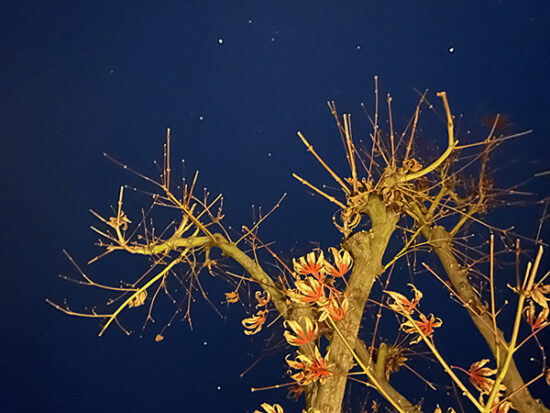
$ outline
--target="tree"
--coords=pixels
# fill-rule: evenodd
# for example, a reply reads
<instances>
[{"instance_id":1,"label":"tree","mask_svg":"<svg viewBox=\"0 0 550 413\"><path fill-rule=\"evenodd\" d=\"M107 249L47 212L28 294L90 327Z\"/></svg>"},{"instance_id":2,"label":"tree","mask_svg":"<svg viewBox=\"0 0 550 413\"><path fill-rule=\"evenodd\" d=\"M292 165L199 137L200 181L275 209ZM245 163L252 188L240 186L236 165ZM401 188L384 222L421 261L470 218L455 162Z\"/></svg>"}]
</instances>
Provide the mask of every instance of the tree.
<instances>
[{"instance_id":1,"label":"tree","mask_svg":"<svg viewBox=\"0 0 550 413\"><path fill-rule=\"evenodd\" d=\"M294 173L296 179L338 208L334 224L342 236L341 244L326 251L316 249L289 262L280 257L256 235L259 227L279 204L236 237L223 224L222 197L195 196L196 178L176 191L171 178L170 129L167 136L160 182L136 173L154 187L152 206L132 232L132 222L123 210L124 186L120 190L116 215L108 218L91 211L107 229L93 228L102 238L103 253L90 262L117 251L151 257L152 264L144 274L126 285L112 286L95 282L67 255L81 273L80 283L115 293L118 307L112 312L77 312L48 300L51 305L67 314L104 320L100 336L113 324L128 332L119 321L120 313L141 306L147 307L146 325L156 301L164 293L175 301L170 284L175 280L186 292L175 313L190 321L190 306L197 291L208 300L199 277L206 272L226 278L233 287L225 296L228 304L241 300L239 293L246 284L255 286L256 312L242 321L245 334L253 335L265 328L267 317L279 320L285 329L284 338L293 350L285 359L293 385L291 390L294 395L305 394L305 412L341 412L347 384L351 378L375 389L380 398L374 400L370 411L377 411L381 403L398 412L423 412L422 405L407 399L392 382L392 378L407 362L407 352L420 348L427 350L457 391L456 409L483 412L550 412L529 393L528 385L550 374L544 362L539 375L523 379L513 357L531 339L538 343L537 334L548 325L550 287L539 274L542 246L513 286L515 312L511 320L501 317L495 293L495 232L511 240L512 232L488 226L480 217L502 196L489 176L489 155L504 141L522 135L496 136L500 118L495 119L488 137L480 141L460 145L454 129L454 120L445 91L437 94L443 105L447 130L447 148L435 160L421 161L415 151L420 113L429 102L423 93L408 124L400 135L394 129L390 98L388 94L389 133L384 133L379 126L377 77L376 104L369 147L361 148L353 141L350 115L338 116L334 102L328 103L344 145L350 174L343 179L323 159L301 132L297 132L304 145L338 185L342 193L333 195ZM424 293L413 284L390 284L395 264L418 254L432 254L440 261L439 269L423 261L423 266L462 307L487 343L487 355L466 368L452 366L438 348L437 331L446 316L421 311L419 305ZM165 207L179 215L159 236L147 226L146 217L153 207ZM462 234L475 224L491 232L486 252L468 245ZM526 253L518 240L501 252L515 254L518 268ZM246 276L239 276L221 265L225 258L245 270ZM365 322L365 307L374 305L375 323ZM264 403L264 412L282 412L280 405ZM267 255L277 265L268 269L259 253ZM467 168L477 171L475 180L462 177ZM408 340L392 344L388 332ZM156 335L156 341L163 341L163 329ZM380 287L376 298L373 293L375 283Z\"/></svg>"}]
</instances>

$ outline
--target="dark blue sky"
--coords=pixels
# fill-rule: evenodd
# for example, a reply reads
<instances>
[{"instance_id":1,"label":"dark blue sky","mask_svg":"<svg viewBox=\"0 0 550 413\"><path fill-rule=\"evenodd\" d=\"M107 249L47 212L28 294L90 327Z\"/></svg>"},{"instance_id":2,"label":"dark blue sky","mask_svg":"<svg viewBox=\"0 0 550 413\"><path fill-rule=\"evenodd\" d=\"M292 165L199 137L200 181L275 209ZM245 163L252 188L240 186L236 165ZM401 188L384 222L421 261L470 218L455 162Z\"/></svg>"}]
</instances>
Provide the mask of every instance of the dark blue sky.
<instances>
[{"instance_id":1,"label":"dark blue sky","mask_svg":"<svg viewBox=\"0 0 550 413\"><path fill-rule=\"evenodd\" d=\"M158 173L151 160L159 159L167 127L172 128L174 158L185 158L187 176L200 169L200 184L214 193L224 192L228 224L237 228L251 221L251 204L269 209L285 191L288 198L260 232L264 240L278 240L275 249L291 256L291 249L305 253L315 240L325 248L340 241L331 223L332 205L311 195L290 177L294 171L318 184L331 183L295 136L298 129L342 172L345 158L325 101L334 99L340 109L353 113L354 125L366 132L368 123L361 113L360 102L372 109L374 73L380 76L382 93L392 92L395 121L402 127L414 109L417 90L431 89L430 99L439 104L434 92L446 89L454 114L464 113L463 129L481 137L486 131L480 123L484 115L505 112L516 130L535 129L532 135L510 145L500 158L505 167L497 183L507 187L548 169L548 98L550 91L549 7L545 1L489 1L450 2L358 1L343 2L193 1L66 1L3 1L0 7L0 104L2 200L0 220L3 232L0 301L0 412L204 412L252 412L261 401L282 402L287 413L300 410L279 391L250 394L249 388L286 382L281 352L240 380L239 375L262 353L262 341L269 333L250 339L241 332L242 307L220 308L229 317L224 322L200 299L193 312L194 332L184 323L175 323L160 345L152 339L171 314L169 307L158 314L158 323L144 333L127 337L114 328L98 339L98 322L67 317L44 304L46 297L62 302L65 297L75 309L99 302L98 296L56 277L57 273L77 274L60 251L64 247L82 264L100 252L93 244L97 237L87 228L96 223L88 208L107 215L122 183L142 184L100 156L103 151L152 176ZM147 263L111 257L86 269L90 274L108 280L132 279ZM497 215L508 226L515 223L524 235L534 237L541 208ZM528 183L542 198L548 195L548 177ZM213 283L212 299L218 303L223 299L224 283ZM139 332L142 319L130 316L125 325ZM426 157L438 153L431 141L426 146ZM138 212L141 197L127 197ZM425 117L438 119L426 110Z\"/></svg>"}]
</instances>

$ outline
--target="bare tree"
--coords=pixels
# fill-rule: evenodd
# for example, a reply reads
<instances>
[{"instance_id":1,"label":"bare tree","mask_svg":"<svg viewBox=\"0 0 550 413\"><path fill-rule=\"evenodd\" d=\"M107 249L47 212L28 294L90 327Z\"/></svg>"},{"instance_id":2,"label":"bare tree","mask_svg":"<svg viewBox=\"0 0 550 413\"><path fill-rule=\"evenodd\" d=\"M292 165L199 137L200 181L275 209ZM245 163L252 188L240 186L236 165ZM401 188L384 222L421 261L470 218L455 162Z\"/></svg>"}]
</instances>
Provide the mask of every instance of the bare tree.
<instances>
[{"instance_id":1,"label":"bare tree","mask_svg":"<svg viewBox=\"0 0 550 413\"><path fill-rule=\"evenodd\" d=\"M170 323L179 316L191 322L190 308L196 294L209 300L200 278L205 271L227 280L232 287L226 294L226 303L238 302L246 286L255 288L255 313L242 320L245 334L253 335L266 328L267 318L284 325L284 338L293 350L285 359L292 382L291 391L294 396L305 395L305 412L341 413L347 383L352 380L374 389L380 397L372 401L371 411L376 412L384 403L391 412L422 412L423 406L407 399L393 383L392 376L405 366L423 381L422 375L407 366L407 353L419 348L428 352L457 390L456 410L464 404L466 411L541 413L550 411L530 394L529 385L549 374L541 344L543 362L538 376L523 378L513 356L531 340L538 342L537 335L548 323L550 286L540 274L542 245L523 271L518 268L524 255L519 240L504 248L517 256L517 282L509 291L516 310L512 320L498 319L501 303L495 298L495 284L504 279L497 276L494 233L512 240L512 233L492 227L480 217L505 193L497 189L488 174L489 157L493 150L506 140L523 135L497 136L498 115L487 138L477 142L460 145L445 91L437 94L443 105L448 147L434 160L422 161L415 152L421 110L429 103L423 93L410 120L402 132L394 130L390 95L387 99L389 131L383 132L379 125L378 81L375 77L375 107L368 147L355 146L349 115L338 116L334 102L328 102L343 143L350 172L345 178L334 171L301 132L297 132L304 145L339 187L340 192L326 190L295 174L295 178L336 207L334 224L342 236L341 244L324 251L318 248L288 263L258 237L258 227L279 205L234 236L223 223L222 196L196 195L197 174L192 181L174 190L171 167L170 135L168 131L160 182L133 171L157 189L148 195L153 203L135 227L124 211L124 186L120 190L115 216L106 218L92 210L105 229L92 228L101 236L103 253L91 261L115 252L149 256L152 263L146 272L130 282L116 286L95 282L66 253L82 276L76 282L112 292L115 311L77 312L48 300L57 309L71 315L102 319L101 335L113 324L129 334L120 322L122 312L145 305L147 325L156 302L165 294L177 307ZM445 315L420 312L419 304L424 294L413 284L389 282L397 262L416 260L420 253L436 255L441 265L421 263L452 299L458 302L487 343L487 355L468 367L453 366L437 346L437 331ZM148 223L153 208L164 207L178 217L158 235ZM473 224L490 234L490 242L480 247L470 246L464 234ZM262 404L264 412L283 412L280 404ZM372 306L375 323L365 323L365 307ZM476 179L462 178L467 167L476 171ZM393 337L381 332L383 323L393 326ZM232 270L229 261L245 270L242 276ZM259 254L267 255L275 265L266 266ZM156 341L163 341L166 326L156 334ZM175 297L173 283L185 294ZM376 298L372 292L374 283L380 287Z\"/></svg>"}]
</instances>

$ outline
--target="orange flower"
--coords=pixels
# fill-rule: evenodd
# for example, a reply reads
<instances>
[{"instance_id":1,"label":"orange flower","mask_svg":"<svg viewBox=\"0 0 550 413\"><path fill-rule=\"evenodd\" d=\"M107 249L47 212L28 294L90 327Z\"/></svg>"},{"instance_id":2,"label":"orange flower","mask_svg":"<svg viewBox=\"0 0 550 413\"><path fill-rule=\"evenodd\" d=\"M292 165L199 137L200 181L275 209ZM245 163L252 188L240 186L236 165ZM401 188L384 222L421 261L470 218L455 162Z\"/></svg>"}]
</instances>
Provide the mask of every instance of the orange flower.
<instances>
[{"instance_id":1,"label":"orange flower","mask_svg":"<svg viewBox=\"0 0 550 413\"><path fill-rule=\"evenodd\" d=\"M315 346L315 356L312 363L310 367L311 374L314 378L314 381L318 380L322 385L326 379L332 375L332 372L328 369L332 366L328 362L328 351L324 359L321 355L318 348Z\"/></svg>"},{"instance_id":2,"label":"orange flower","mask_svg":"<svg viewBox=\"0 0 550 413\"><path fill-rule=\"evenodd\" d=\"M492 390L495 380L488 377L496 374L497 370L484 367L484 365L488 363L490 359L483 359L483 360L473 363L470 368L468 372L471 382L481 394L489 394ZM505 387L502 383L500 386L499 392L505 390Z\"/></svg>"},{"instance_id":3,"label":"orange flower","mask_svg":"<svg viewBox=\"0 0 550 413\"><path fill-rule=\"evenodd\" d=\"M325 269L326 261L325 263L323 252L319 250L319 255L316 259L316 251L311 251L313 252L308 253L306 257L300 257L298 261L294 258L293 261L294 270L297 274L304 275L312 275L316 278L320 280L324 277Z\"/></svg>"},{"instance_id":4,"label":"orange flower","mask_svg":"<svg viewBox=\"0 0 550 413\"><path fill-rule=\"evenodd\" d=\"M324 284L317 279L313 277L307 277L303 280L296 280L295 282L296 290L289 290L288 293L291 299L299 303L306 303L304 304L316 303L320 305L326 300L324 288Z\"/></svg>"},{"instance_id":5,"label":"orange flower","mask_svg":"<svg viewBox=\"0 0 550 413\"><path fill-rule=\"evenodd\" d=\"M284 412L281 406L278 404L269 405L268 403L264 403L260 406L264 409L265 413L284 413ZM263 412L256 410L255 409L254 413L263 413Z\"/></svg>"},{"instance_id":6,"label":"orange flower","mask_svg":"<svg viewBox=\"0 0 550 413\"><path fill-rule=\"evenodd\" d=\"M265 291L263 295L262 292L256 290L255 297L258 302L258 305L257 303L256 308L265 306L269 303L270 299L270 295L269 292Z\"/></svg>"},{"instance_id":7,"label":"orange flower","mask_svg":"<svg viewBox=\"0 0 550 413\"><path fill-rule=\"evenodd\" d=\"M323 384L327 378L333 374L329 369L333 367L328 362L329 353L323 358L320 353L319 349L315 346L314 349L314 356L311 358L303 354L298 354L295 360L289 360L288 355L286 360L290 367L297 370L302 370L291 375L291 378L296 381L299 386L305 386L313 382L318 381Z\"/></svg>"},{"instance_id":8,"label":"orange flower","mask_svg":"<svg viewBox=\"0 0 550 413\"><path fill-rule=\"evenodd\" d=\"M321 308L321 314L318 320L321 322L325 320L330 316L333 321L339 321L343 319L347 313L348 307L348 299L346 298L340 303L339 299L332 294L331 294L327 302Z\"/></svg>"},{"instance_id":9,"label":"orange flower","mask_svg":"<svg viewBox=\"0 0 550 413\"><path fill-rule=\"evenodd\" d=\"M288 355L285 359L290 368L300 371L291 375L291 378L296 381L299 386L305 386L312 382L312 378L306 375L308 368L312 361L307 357L299 353L294 361L289 359L290 355Z\"/></svg>"},{"instance_id":10,"label":"orange flower","mask_svg":"<svg viewBox=\"0 0 550 413\"><path fill-rule=\"evenodd\" d=\"M441 327L442 323L441 319L437 318L437 320L432 313L429 317L429 320L425 315L420 312L420 321L414 320L414 322L426 337L429 337L433 334L434 328ZM411 334L418 333L411 321L408 320L402 324L401 327L406 333ZM417 338L410 342L410 344L414 344L420 342L422 339L419 334Z\"/></svg>"},{"instance_id":11,"label":"orange flower","mask_svg":"<svg viewBox=\"0 0 550 413\"><path fill-rule=\"evenodd\" d=\"M332 253L335 266L333 266L327 262L325 262L325 270L329 273L334 277L342 277L348 272L352 265L352 260L351 256L348 251L344 250L338 251L336 248L332 247L328 249Z\"/></svg>"},{"instance_id":12,"label":"orange flower","mask_svg":"<svg viewBox=\"0 0 550 413\"><path fill-rule=\"evenodd\" d=\"M284 322L285 327L289 328L295 333L293 334L287 330L284 331L284 336L288 343L294 346L300 346L308 343L312 341L315 337L317 333L318 329L317 323L313 323L307 316L301 319L304 320L305 318L305 330L297 321L288 320Z\"/></svg>"},{"instance_id":13,"label":"orange flower","mask_svg":"<svg viewBox=\"0 0 550 413\"><path fill-rule=\"evenodd\" d=\"M415 297L412 301L409 300L401 294L396 292L385 290L384 292L389 295L393 299L393 303L388 304L391 309L396 312L400 314L412 314L416 308L419 302L423 295L413 284L407 284L412 287Z\"/></svg>"},{"instance_id":14,"label":"orange flower","mask_svg":"<svg viewBox=\"0 0 550 413\"><path fill-rule=\"evenodd\" d=\"M535 319L535 307L533 303L534 302L530 302L528 308L525 308L525 316L532 329L532 333L544 327L548 322L547 318L548 314L543 308Z\"/></svg>"},{"instance_id":15,"label":"orange flower","mask_svg":"<svg viewBox=\"0 0 550 413\"><path fill-rule=\"evenodd\" d=\"M264 323L265 323L268 311L266 310L261 310L256 313L253 317L243 319L242 324L245 328L244 334L248 335L253 335L257 333L261 330Z\"/></svg>"}]
</instances>

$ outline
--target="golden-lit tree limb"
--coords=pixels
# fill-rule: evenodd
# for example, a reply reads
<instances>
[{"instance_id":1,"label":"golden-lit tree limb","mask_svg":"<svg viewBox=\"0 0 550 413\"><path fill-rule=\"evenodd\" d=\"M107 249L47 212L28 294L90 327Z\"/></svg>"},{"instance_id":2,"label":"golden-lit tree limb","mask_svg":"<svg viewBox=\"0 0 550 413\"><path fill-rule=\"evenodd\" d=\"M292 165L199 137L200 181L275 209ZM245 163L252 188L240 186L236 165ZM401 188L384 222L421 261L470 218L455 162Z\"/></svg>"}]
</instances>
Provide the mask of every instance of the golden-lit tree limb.
<instances>
[{"instance_id":1,"label":"golden-lit tree limb","mask_svg":"<svg viewBox=\"0 0 550 413\"><path fill-rule=\"evenodd\" d=\"M281 197L268 213L261 216L259 218L254 224L251 228L244 226L242 227L243 231L243 235L236 241L235 240L235 245L237 245L243 240L247 238L256 232L260 226L277 208L279 208L282 202L285 198L287 194L285 192Z\"/></svg>"},{"instance_id":2,"label":"golden-lit tree limb","mask_svg":"<svg viewBox=\"0 0 550 413\"><path fill-rule=\"evenodd\" d=\"M209 236L197 236L196 235L183 238L179 238L175 237L165 241L142 245L130 246L130 253L142 255L160 255L168 253L168 252L182 248L191 248L193 249L211 245L212 241Z\"/></svg>"},{"instance_id":3,"label":"golden-lit tree limb","mask_svg":"<svg viewBox=\"0 0 550 413\"><path fill-rule=\"evenodd\" d=\"M58 310L68 315L86 318L95 318L104 319L110 316L111 315L110 313L106 314L89 313L85 313L73 311L67 308L62 307L51 300L47 298L45 300L47 304L48 304L57 310Z\"/></svg>"},{"instance_id":4,"label":"golden-lit tree limb","mask_svg":"<svg viewBox=\"0 0 550 413\"><path fill-rule=\"evenodd\" d=\"M432 199L430 199L430 206L427 213L426 214L426 218L430 220L433 218L434 214L438 207L441 207L441 202L444 197L448 194L448 188L444 185L442 184L440 189L436 196Z\"/></svg>"},{"instance_id":5,"label":"golden-lit tree limb","mask_svg":"<svg viewBox=\"0 0 550 413\"><path fill-rule=\"evenodd\" d=\"M386 346L383 342L380 347L376 364L374 368L372 366L372 361L367 350L363 343L358 339L355 341L356 345L353 348L346 339L341 331L333 320L329 317L329 323L352 355L354 359L368 378L371 385L400 413L421 413L420 409L414 406L393 388L385 378L385 373L383 369L386 354Z\"/></svg>"},{"instance_id":6,"label":"golden-lit tree limb","mask_svg":"<svg viewBox=\"0 0 550 413\"><path fill-rule=\"evenodd\" d=\"M98 336L102 336L103 334L109 326L116 318L130 303L133 300L142 292L145 291L152 285L159 280L166 276L171 269L176 265L183 261L190 250L190 247L183 250L178 257L174 259L161 271L155 276L148 281L145 285L141 287L136 291L117 308L112 314L107 317L107 321L101 330Z\"/></svg>"},{"instance_id":7,"label":"golden-lit tree limb","mask_svg":"<svg viewBox=\"0 0 550 413\"><path fill-rule=\"evenodd\" d=\"M191 220L196 227L198 229L206 235L212 239L213 239L213 235L206 227L194 214L191 207L190 209L186 203L176 198L171 192L167 191L167 195L170 200Z\"/></svg>"},{"instance_id":8,"label":"golden-lit tree limb","mask_svg":"<svg viewBox=\"0 0 550 413\"><path fill-rule=\"evenodd\" d=\"M444 106L446 114L447 121L448 135L448 147L440 157L435 161L431 164L425 168L415 173L408 174L400 179L405 182L420 178L439 167L449 156L455 148L458 143L458 141L454 139L454 127L453 120L446 94L447 93L443 91L438 93L438 95L443 101Z\"/></svg>"},{"instance_id":9,"label":"golden-lit tree limb","mask_svg":"<svg viewBox=\"0 0 550 413\"><path fill-rule=\"evenodd\" d=\"M161 186L165 192L168 200L184 213L181 223L171 237L165 240L157 240L143 245L135 244L129 244L121 230L130 222L122 210L123 186L120 191L117 216L108 220L92 211L95 216L108 226L114 229L117 237L111 237L110 235L96 229L93 229L114 243L106 246L108 251L122 249L133 254L149 255L153 256L160 255L168 255L172 250L181 254L175 259L157 275L148 281L146 285L138 289L112 314L107 315L108 320L100 334L101 335L117 316L134 298L138 294L145 290L155 282L166 275L174 265L184 260L184 254L199 249L205 249L207 256L210 248L216 247L220 249L224 255L231 257L241 265L249 274L252 280L256 281L265 291L269 292L272 300L280 314L287 316L288 309L284 295L280 289L269 275L265 273L259 264L238 248L237 243L232 242L220 233L212 233L200 219L219 198L219 196L199 213L194 212L196 203L189 207L191 196L186 197L181 201L174 196L166 185L169 173L167 164L165 170L166 183ZM182 234L195 226L194 231L191 236L182 238ZM179 252L182 247L185 252ZM199 236L200 231L203 235Z\"/></svg>"},{"instance_id":10,"label":"golden-lit tree limb","mask_svg":"<svg viewBox=\"0 0 550 413\"><path fill-rule=\"evenodd\" d=\"M327 199L331 202L332 202L339 206L340 208L344 209L347 207L343 203L339 201L334 197L325 193L325 192L319 189L313 185L311 184L306 180L297 175L298 174L293 173L292 176L300 182L316 192Z\"/></svg>"},{"instance_id":11,"label":"golden-lit tree limb","mask_svg":"<svg viewBox=\"0 0 550 413\"><path fill-rule=\"evenodd\" d=\"M63 250L64 254L78 271L85 281L80 281L71 279L70 280L79 284L94 287L105 290L113 291L124 292L136 291L138 289L134 288L120 287L115 287L108 285L100 283L94 281L89 277L86 274L67 251ZM61 277L65 279L69 279L68 277L63 276Z\"/></svg>"},{"instance_id":12,"label":"golden-lit tree limb","mask_svg":"<svg viewBox=\"0 0 550 413\"><path fill-rule=\"evenodd\" d=\"M311 144L307 140L299 130L297 133L309 152L311 152L318 161L340 186L345 193L349 195L350 191L346 184L343 181L326 163L317 153Z\"/></svg>"},{"instance_id":13,"label":"golden-lit tree limb","mask_svg":"<svg viewBox=\"0 0 550 413\"><path fill-rule=\"evenodd\" d=\"M412 237L406 242L404 246L388 263L384 265L384 270L386 270L392 266L398 260L409 252L410 247L416 238L420 233L420 228L414 232ZM428 243L425 244L428 245Z\"/></svg>"},{"instance_id":14,"label":"golden-lit tree limb","mask_svg":"<svg viewBox=\"0 0 550 413\"><path fill-rule=\"evenodd\" d=\"M524 282L522 286L517 286L519 296L512 334L510 341L507 345L506 357L503 364L498 366L498 374L496 378L491 392L487 401L486 407L483 413L489 413L499 390L500 384L506 376L513 359L513 355L516 349L516 345L519 332L519 328L523 311L523 307L525 300L530 294L533 288L534 282L540 262L543 250L541 245L533 265L529 264L524 278Z\"/></svg>"},{"instance_id":15,"label":"golden-lit tree limb","mask_svg":"<svg viewBox=\"0 0 550 413\"><path fill-rule=\"evenodd\" d=\"M452 252L452 237L443 226L436 226L432 227L422 226L422 233L429 241L434 251L439 258L449 278L461 300L467 304L466 308L473 322L484 338L496 359L498 354L499 359L504 359L508 352L508 345L501 330L497 329L498 338L495 342L492 320L489 312L481 311L484 307L468 279L468 271L459 264ZM508 393L515 393L510 399L517 411L521 413L550 413L550 410L532 397L521 376L513 359L511 359L506 374L502 380L506 387Z\"/></svg>"},{"instance_id":16,"label":"golden-lit tree limb","mask_svg":"<svg viewBox=\"0 0 550 413\"><path fill-rule=\"evenodd\" d=\"M271 295L271 298L280 314L281 314L286 318L288 311L288 307L286 303L286 299L281 290L275 283L271 277L263 270L261 266L241 250L240 250L236 244L229 241L221 234L217 233L213 235L213 245L221 250L224 255L232 258L242 267L246 270L253 280L257 282L261 287Z\"/></svg>"},{"instance_id":17,"label":"golden-lit tree limb","mask_svg":"<svg viewBox=\"0 0 550 413\"><path fill-rule=\"evenodd\" d=\"M155 244L150 246L146 245L133 247L133 253L148 255L155 255L172 251L178 251L179 248L185 248L180 253L178 257L174 259L157 274L149 280L142 287L131 290L132 294L112 313L97 315L99 314L91 314L72 312L50 302L56 308L68 314L96 318L106 318L107 321L99 334L101 336L110 325L123 310L141 293L146 290L152 285L164 277L177 264L184 261L187 254L194 249L199 248L209 248L216 247L220 249L224 255L232 258L240 264L249 274L251 278L255 281L266 291L270 293L271 298L280 314L286 317L288 310L286 300L281 290L269 275L264 272L260 265L242 251L233 243L229 241L221 234L215 232L212 237L204 236L199 236L177 239L173 239L168 242Z\"/></svg>"},{"instance_id":18,"label":"golden-lit tree limb","mask_svg":"<svg viewBox=\"0 0 550 413\"><path fill-rule=\"evenodd\" d=\"M411 132L409 140L407 144L405 155L403 161L404 164L408 161L410 153L412 148L412 144L414 139L417 125L419 117L420 109L421 106L424 101L425 97L427 93L427 89L421 96L421 97L416 107L414 116L412 126Z\"/></svg>"},{"instance_id":19,"label":"golden-lit tree limb","mask_svg":"<svg viewBox=\"0 0 550 413\"><path fill-rule=\"evenodd\" d=\"M386 180L381 180L375 184L375 189L384 194L384 192L389 193L401 191L406 194L410 189L410 193L404 202L406 211L416 220L419 228L424 235L433 229L430 228L431 222L435 221L434 215L438 207L441 212L445 208L461 213L461 217L459 221L447 236L451 239L466 222L472 219L474 214L482 210L485 199L485 194L483 186L484 177L482 172L480 179L480 193L477 197L475 203L470 203L466 212L447 204L448 200L443 203L443 199L447 196L457 202L461 201L455 199L456 195L453 189L448 189L444 182L446 178L442 178L440 191L433 198L430 194L423 195L415 193L413 187L409 188L402 184L413 181L437 169L447 161L459 142L454 138L454 128L453 119L445 92L442 92L437 95L442 99L445 110L447 122L448 146L444 153L434 162L421 170L403 175L397 175L394 177L391 172L387 176ZM493 346L497 349L496 353L497 359L501 356L504 357L509 349L499 329L497 337L490 319L485 320L483 317L488 317L487 313L483 314L481 318L477 313L483 307L481 303L475 301L472 306L470 301L466 300L459 294L460 298L467 304L467 308L478 318L477 321L487 330L484 335L486 340L492 337ZM366 194L359 194L356 201L353 204L354 213L372 215L371 211L366 211L363 207L369 203L364 201L371 198ZM511 386L507 385L510 391L516 390L516 400L522 392L517 390L524 387L523 381L511 359L510 376L514 376L514 370L520 379L519 386ZM334 385L334 378L327 382L319 392L318 399L322 397L325 390L333 395L339 394ZM471 394L467 393L468 397L476 406L479 410L484 409ZM338 337L333 336L331 340L331 351L338 346ZM460 382L456 377L450 368L446 365L444 360L440 360L449 374ZM346 248L346 242L343 246L350 251L356 262L356 266L352 274L352 278L357 269L357 264L356 255L350 249ZM392 162L387 165L395 167L394 150L392 144ZM329 407L322 402L315 404L315 407ZM467 280L467 277L463 277L468 288L473 290ZM308 149L312 146L301 136ZM423 204L426 201L430 203L429 209L425 208ZM459 385L463 391L467 390L461 382ZM354 234L348 237L348 241L359 234ZM315 154L319 161L325 166L326 164ZM370 251L366 252L362 250L361 254L369 255ZM428 242L432 243L432 238L426 236ZM386 201L391 204L393 195ZM477 299L474 293L467 298L473 298ZM361 296L352 292L350 296ZM448 251L452 258L452 252L450 247ZM348 205L350 205L350 197L348 194ZM482 171L484 171L485 160L482 166ZM528 392L526 388L523 393ZM344 367L343 372L347 371ZM515 406L517 404L512 400ZM358 307L363 308L360 304Z\"/></svg>"},{"instance_id":20,"label":"golden-lit tree limb","mask_svg":"<svg viewBox=\"0 0 550 413\"><path fill-rule=\"evenodd\" d=\"M351 128L351 115L347 114L343 114L344 127L341 123L336 110L336 106L334 101L328 101L327 104L334 118L341 136L346 153L346 158L347 158L351 173L351 180L353 187L353 193L356 193L358 189L357 184L358 183L357 176L357 171L355 159L357 155L357 151L353 142ZM366 170L367 168L360 157L358 157L359 162L361 162Z\"/></svg>"},{"instance_id":21,"label":"golden-lit tree limb","mask_svg":"<svg viewBox=\"0 0 550 413\"><path fill-rule=\"evenodd\" d=\"M497 314L495 304L494 274L494 234L491 233L490 238L490 268L489 272L490 290L490 302L491 308L490 312L491 318L493 323L492 324L495 341L495 346L498 335L497 334ZM501 365L500 358L500 353L497 352L496 357L496 365L499 366ZM520 313L521 316L521 310Z\"/></svg>"},{"instance_id":22,"label":"golden-lit tree limb","mask_svg":"<svg viewBox=\"0 0 550 413\"><path fill-rule=\"evenodd\" d=\"M118 315L125 309L131 306L131 303L151 286L158 281L165 277L173 267L183 261L188 253L190 252L190 248L185 248L179 255L178 257L174 259L167 265L156 275L149 280L142 286L138 288L126 289L125 291L131 292L128 298L111 313L101 314L76 312L60 306L47 299L46 302L55 308L69 315L71 315L88 318L101 318L107 320L100 332L98 336L102 336L109 326L116 320ZM110 290L110 288L99 287Z\"/></svg>"},{"instance_id":23,"label":"golden-lit tree limb","mask_svg":"<svg viewBox=\"0 0 550 413\"><path fill-rule=\"evenodd\" d=\"M516 344L523 304L533 285L535 269L519 290L520 298L510 344L496 325L492 259L491 264L491 311L487 310L468 280L468 268L461 268L455 256L454 236L468 221L480 222L473 216L486 208L485 164L490 151L498 140L493 138L494 126L488 138L478 145L486 145L482 155L482 167L475 193L460 198L461 190L455 191L457 172L448 173L457 160L452 152L478 144L459 146L455 136L453 119L445 92L438 93L445 109L448 140L447 148L436 160L424 168L413 156L413 146L423 95L413 116L398 142L394 142L394 126L391 111L391 98L388 94L390 142L382 142L384 135L378 130L378 84L375 76L376 108L369 167L358 150L353 143L350 115L344 115L340 124L334 103L328 103L338 125L350 170L350 176L341 178L321 157L299 131L298 136L320 164L342 188L346 199L337 199L295 174L294 178L339 208L342 226L333 222L343 235L341 247L348 253L347 269L352 268L349 280L318 277L315 281L320 287L308 301L292 299L291 277L285 278L288 273L303 282L304 273L282 260L257 238L258 227L280 202L250 228L243 226L244 233L235 241L221 224L223 199L221 195L210 201L206 191L203 200L193 195L197 174L189 189L186 183L182 189L183 195L176 196L170 189L171 174L170 131L168 129L164 151L164 164L160 183L136 173L161 189L153 196L153 206L169 207L182 217L178 225L175 220L158 235L148 230L143 212L143 220L131 236L126 233L130 221L123 211L123 187L120 188L116 217L106 219L92 211L94 215L110 228L104 230L92 229L111 243L99 243L106 248L105 254L118 250L154 257L155 263L129 288L115 288L95 283L78 268L85 280L82 284L124 292L117 299L125 299L114 312L107 314L80 314L46 300L57 309L71 315L107 319L100 335L114 322L120 325L117 318L124 309L144 304L148 288L159 282L150 304L148 318L161 287L169 295L165 282L178 263L185 264L191 277L190 285L184 285L189 295L188 312L194 287L209 300L198 279L199 272L216 264L210 252L219 249L223 256L231 258L246 272L244 276L225 271L226 275L241 279L227 302L239 300L237 291L243 280L254 282L268 294L278 313L270 325L280 319L299 321L305 318L315 323L314 343L299 344L299 355L313 357L314 349L324 351L324 340L328 339L326 376L318 376L306 383L294 378L305 393L306 407L310 412L341 413L348 377L356 362L368 379L365 384L372 387L400 413L421 413L421 406L415 406L389 384L389 375L401 366L400 361L388 369L384 362L391 359L386 345L380 340L377 320L369 350L358 337L366 304L370 298L373 283L400 258L428 244L438 256L454 288L443 281L468 311L474 323L486 340L497 361L497 379L486 404L474 397L439 353L432 339L426 336L408 313L404 314L453 381L478 410L486 413L497 396L500 381L507 386L507 397L520 413L550 413L548 409L533 400L514 363L513 356L523 343ZM399 229L409 232L396 254L384 265L382 261L393 233ZM278 262L280 274L270 274L262 266L257 252L264 247ZM326 316L326 306L332 299L342 305L342 315L336 320ZM258 332L272 310L265 301L260 314L246 320L259 319L252 334ZM450 216L459 216L458 221L450 230L435 224ZM321 275L332 262L321 260L308 265L320 266L316 275ZM357 162L365 168L366 177L358 177ZM144 236L133 237L143 223ZM242 242L248 242L251 251L244 250ZM407 214L414 220L415 226L410 226ZM410 137L405 147L404 138L410 131ZM212 211L220 199L218 213ZM380 156L385 160L385 167L378 161ZM379 303L379 317L384 303ZM427 240L418 242L420 234ZM172 236L164 235L175 228Z\"/></svg>"},{"instance_id":24,"label":"golden-lit tree limb","mask_svg":"<svg viewBox=\"0 0 550 413\"><path fill-rule=\"evenodd\" d=\"M356 151L353 145L353 142L351 128L351 115L347 114L343 115L345 129L346 145L345 144L349 164L350 164L351 175L351 179L353 186L353 192L356 193L358 188L357 187L357 173L355 159Z\"/></svg>"},{"instance_id":25,"label":"golden-lit tree limb","mask_svg":"<svg viewBox=\"0 0 550 413\"><path fill-rule=\"evenodd\" d=\"M334 331L330 340L330 346L331 362L336 363L337 375L329 378L318 390L313 406L324 412L336 412L341 410L341 405L345 391L347 374L353 365L353 357L345 343L354 343L359 329L365 306L375 279L383 272L382 258L390 238L396 227L399 214L385 206L382 200L372 193L362 206L364 213L369 215L372 224L370 230L357 232L344 241L343 246L353 257L354 266L344 293L350 301L350 309L342 321L346 328L343 332L343 339Z\"/></svg>"}]
</instances>

